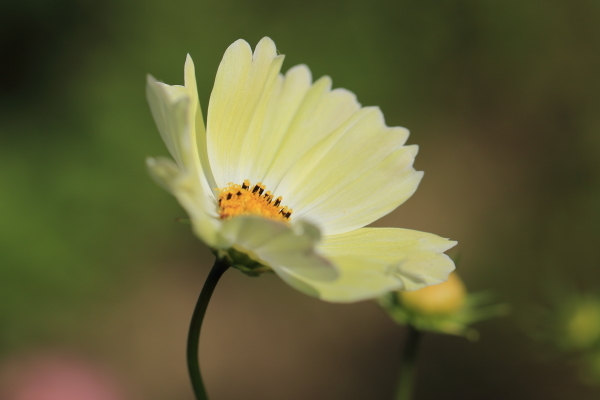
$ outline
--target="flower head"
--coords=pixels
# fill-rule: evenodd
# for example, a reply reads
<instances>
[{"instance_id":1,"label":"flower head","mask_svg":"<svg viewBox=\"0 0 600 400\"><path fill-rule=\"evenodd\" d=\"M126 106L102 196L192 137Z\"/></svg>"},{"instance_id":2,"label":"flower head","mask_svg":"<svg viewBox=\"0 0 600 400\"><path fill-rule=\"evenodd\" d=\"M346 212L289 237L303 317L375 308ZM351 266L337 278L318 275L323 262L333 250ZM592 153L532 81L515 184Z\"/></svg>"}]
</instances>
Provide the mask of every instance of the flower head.
<instances>
[{"instance_id":1,"label":"flower head","mask_svg":"<svg viewBox=\"0 0 600 400\"><path fill-rule=\"evenodd\" d=\"M156 124L175 162L162 158L147 160L150 171L157 181L174 195L190 216L194 233L217 253L245 272L254 273L271 270L296 289L327 301L348 302L377 297L391 290L414 289L444 281L455 265L443 252L457 243L432 234L396 228L363 228L368 224L391 212L414 193L423 175L412 167L418 146L404 144L409 134L405 128L386 126L381 111L375 107L361 107L352 93L344 89L331 89L331 78L324 77L312 83L310 71L304 64L293 67L283 76L280 71L284 56L278 55L272 39L262 38L253 53L247 42L239 39L228 48L219 67L209 104L206 128L198 100L193 63L189 55L185 63L185 86L169 86L148 76L147 95Z\"/></svg>"}]
</instances>

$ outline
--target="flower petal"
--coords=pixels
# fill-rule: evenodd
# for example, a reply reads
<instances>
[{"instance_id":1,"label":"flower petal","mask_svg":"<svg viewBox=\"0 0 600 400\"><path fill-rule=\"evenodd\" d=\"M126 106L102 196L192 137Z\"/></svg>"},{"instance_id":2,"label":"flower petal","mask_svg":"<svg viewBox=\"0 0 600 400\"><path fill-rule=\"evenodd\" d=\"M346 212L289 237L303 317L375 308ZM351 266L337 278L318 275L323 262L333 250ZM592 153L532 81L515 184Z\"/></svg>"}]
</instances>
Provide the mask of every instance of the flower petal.
<instances>
[{"instance_id":1,"label":"flower petal","mask_svg":"<svg viewBox=\"0 0 600 400\"><path fill-rule=\"evenodd\" d=\"M454 264L443 252L457 243L431 234L415 231L391 228L364 228L349 233L325 237L318 247L319 252L339 269L340 276L337 280L328 282L312 280L284 267L275 270L282 279L298 290L326 301L337 302L354 302L379 297L388 292L396 290L414 290L425 286L442 282L454 268Z\"/></svg>"},{"instance_id":2,"label":"flower petal","mask_svg":"<svg viewBox=\"0 0 600 400\"><path fill-rule=\"evenodd\" d=\"M361 109L354 94L344 89L331 90L331 79L325 76L311 85L310 71L303 65L292 68L284 77L277 76L282 60L277 57L274 43L265 37L257 46L253 56L249 45L244 41L237 41L228 49L219 68L209 107L208 138L209 157L219 188L248 179L253 183L261 182L277 196L283 196L283 203L294 210L294 219L305 218L319 224L325 235L342 233L362 227L392 211L414 193L422 177L412 166L417 150L417 146L403 146L409 134L403 127L390 128L386 126L381 111L374 107Z\"/></svg>"},{"instance_id":3,"label":"flower petal","mask_svg":"<svg viewBox=\"0 0 600 400\"><path fill-rule=\"evenodd\" d=\"M339 270L339 278L334 281L318 281L302 276L287 268L282 267L275 270L281 278L297 290L325 301L344 303L354 302L376 298L390 291L397 290L401 285L400 281L387 273L388 264L380 260L363 257L334 256L328 258Z\"/></svg>"},{"instance_id":4,"label":"flower petal","mask_svg":"<svg viewBox=\"0 0 600 400\"><path fill-rule=\"evenodd\" d=\"M161 83L149 76L147 86L147 95L153 116L163 139L175 160L177 165L165 159L148 159L148 166L154 178L164 187L175 195L190 217L196 234L211 247L217 243L217 236L216 232L220 223L217 217L215 199L206 175L203 171L196 143L196 128L202 134L203 130L202 115L198 116L199 108L193 75L193 64L189 58L186 64L186 87L180 86L172 86Z\"/></svg>"},{"instance_id":5,"label":"flower petal","mask_svg":"<svg viewBox=\"0 0 600 400\"><path fill-rule=\"evenodd\" d=\"M439 283L446 280L449 273L455 269L454 263L444 252L458 243L433 234L412 230L396 228L363 228L342 234L324 237L319 246L319 251L327 257L332 258L348 256L381 260L388 265L387 274L401 281L398 289L409 290L415 290L425 286Z\"/></svg>"},{"instance_id":6,"label":"flower petal","mask_svg":"<svg viewBox=\"0 0 600 400\"><path fill-rule=\"evenodd\" d=\"M412 165L418 150L417 146L403 146L409 134L406 129L399 127L391 128L386 126L381 111L374 106L362 109L354 114L343 124L302 156L283 178L280 187L282 193L294 193L286 199L286 205L293 209L295 218L305 218L318 223L325 235L344 233L365 226L393 210L409 198L415 191L424 173L415 171Z\"/></svg>"},{"instance_id":7,"label":"flower petal","mask_svg":"<svg viewBox=\"0 0 600 400\"><path fill-rule=\"evenodd\" d=\"M211 170L207 152L206 130L198 96L194 64L191 55L187 54L184 70L185 88L187 92L189 100L189 126L191 146L195 168L199 168L204 175L206 184L203 189L208 193L214 194L214 189L217 187Z\"/></svg>"},{"instance_id":8,"label":"flower petal","mask_svg":"<svg viewBox=\"0 0 600 400\"><path fill-rule=\"evenodd\" d=\"M283 178L288 176L290 170L295 167L302 169L301 163L304 155L347 121L360 107L354 94L344 89L331 90L332 83L330 78L326 76L319 79L307 90L306 79L310 79L310 73L305 66L297 66L289 71L284 81L284 85L302 79L302 92L298 91L297 95L304 92L304 97L298 102L300 96L295 98L296 109L284 110L285 102L279 102L275 115L287 113L289 121L280 135L274 141L270 157L265 157L264 163L268 162L269 166L261 180L272 192L284 197L284 201L292 200L295 194L290 186L290 179L284 184L280 185ZM302 165L309 168L311 165Z\"/></svg>"},{"instance_id":9,"label":"flower petal","mask_svg":"<svg viewBox=\"0 0 600 400\"><path fill-rule=\"evenodd\" d=\"M157 81L152 76L148 75L147 80L146 93L152 114L161 136L169 151L180 167L183 167L189 161L189 151L188 146L183 139L184 131L189 129L188 119L190 102L188 93L184 87L180 86L171 86Z\"/></svg>"},{"instance_id":10,"label":"flower petal","mask_svg":"<svg viewBox=\"0 0 600 400\"><path fill-rule=\"evenodd\" d=\"M162 186L174 195L190 217L194 231L198 237L210 246L216 246L219 242L218 232L220 228L220 222L215 215L210 212L215 209L213 200L206 196L194 175L184 172L171 160L164 158L154 159L149 157L147 164L152 177Z\"/></svg>"},{"instance_id":11,"label":"flower petal","mask_svg":"<svg viewBox=\"0 0 600 400\"><path fill-rule=\"evenodd\" d=\"M262 135L257 141L258 147L255 157L257 161L253 174L249 175L248 179L264 182L268 182L269 191L275 188L274 183L278 182L277 177L267 178L280 147L304 99L312 84L311 71L304 65L299 65L288 70L285 76L279 75L277 84L273 90L271 108L265 119Z\"/></svg>"},{"instance_id":12,"label":"flower petal","mask_svg":"<svg viewBox=\"0 0 600 400\"><path fill-rule=\"evenodd\" d=\"M317 228L309 223L299 222L292 226L279 222L255 216L239 216L223 222L221 233L224 239L222 244L224 248L233 247L237 250L246 253L255 260L271 267L277 272L281 268L286 268L302 277L317 281L330 281L337 278L337 272L334 266L326 259L316 253L315 248L320 239L320 234Z\"/></svg>"},{"instance_id":13,"label":"flower petal","mask_svg":"<svg viewBox=\"0 0 600 400\"><path fill-rule=\"evenodd\" d=\"M185 74L186 86L168 85L156 81L152 76L148 76L146 91L152 114L163 139L167 147L179 166L181 170L196 177L204 193L214 198L214 182L210 169L204 170L203 165L209 168L207 160L203 163L199 155L199 143L204 143L205 132L196 87L193 62L188 55L185 67Z\"/></svg>"},{"instance_id":14,"label":"flower petal","mask_svg":"<svg viewBox=\"0 0 600 400\"><path fill-rule=\"evenodd\" d=\"M263 38L258 44L253 55L248 43L242 40L236 41L227 49L218 70L209 104L207 126L207 138L208 154L216 183L220 187L226 187L230 182L241 183L245 179L251 179L251 173L256 162L256 150L260 144L260 137L263 132L265 117L272 103L273 88L279 86L278 74L284 57L277 55L275 45L271 39Z\"/></svg>"}]
</instances>

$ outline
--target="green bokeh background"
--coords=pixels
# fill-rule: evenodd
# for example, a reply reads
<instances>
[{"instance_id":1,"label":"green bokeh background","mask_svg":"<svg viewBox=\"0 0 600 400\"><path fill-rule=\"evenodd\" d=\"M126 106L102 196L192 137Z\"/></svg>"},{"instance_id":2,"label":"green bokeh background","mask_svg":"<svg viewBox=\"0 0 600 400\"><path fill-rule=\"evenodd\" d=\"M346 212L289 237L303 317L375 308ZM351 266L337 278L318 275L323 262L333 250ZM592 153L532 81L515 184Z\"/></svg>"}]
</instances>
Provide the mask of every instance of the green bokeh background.
<instances>
[{"instance_id":1,"label":"green bokeh background","mask_svg":"<svg viewBox=\"0 0 600 400\"><path fill-rule=\"evenodd\" d=\"M114 0L99 2L80 0L0 0L0 363L49 351L67 352L104 367L126 390L129 399L192 399L183 360L187 321L213 256L176 218L186 216L173 198L153 183L145 169L145 156L167 155L146 105L144 86L147 72L170 84L182 84L185 55L190 52L195 62L201 102L205 111L214 77L225 48L240 37L255 45L262 36L271 36L286 59L283 70L300 63L308 64L314 76L331 75L335 86L351 89L363 105L380 105L389 126L403 125L412 131L409 142L421 145L416 167L427 172L419 190L406 204L376 224L424 230L459 240L460 272L470 290L494 290L499 300L512 304L513 316L480 324L482 339L474 344L458 338L431 336L424 341L416 399L595 399L599 389L580 383L575 369L564 356L552 357L525 333L531 307L561 295L560 284L598 293L600 270L600 3L592 0L418 1L286 1ZM214 399L391 399L403 332L372 304L328 305L299 294L271 275L253 280L231 270L218 288L208 316L202 346L207 385Z\"/></svg>"}]
</instances>

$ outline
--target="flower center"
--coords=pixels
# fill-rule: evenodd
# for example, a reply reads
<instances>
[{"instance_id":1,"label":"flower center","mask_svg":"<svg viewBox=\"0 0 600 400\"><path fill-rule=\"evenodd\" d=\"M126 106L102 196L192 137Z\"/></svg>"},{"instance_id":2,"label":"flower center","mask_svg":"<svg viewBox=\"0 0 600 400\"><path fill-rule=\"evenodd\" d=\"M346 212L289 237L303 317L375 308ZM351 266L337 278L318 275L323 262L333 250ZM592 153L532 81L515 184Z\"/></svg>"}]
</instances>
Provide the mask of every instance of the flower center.
<instances>
[{"instance_id":1,"label":"flower center","mask_svg":"<svg viewBox=\"0 0 600 400\"><path fill-rule=\"evenodd\" d=\"M265 191L265 186L261 183L251 186L249 180L244 180L242 185L230 183L228 187L219 189L219 197L218 202L220 219L227 219L241 215L257 215L279 221L288 222L293 211L287 207L281 205L282 199L281 195L275 199L270 191Z\"/></svg>"}]
</instances>

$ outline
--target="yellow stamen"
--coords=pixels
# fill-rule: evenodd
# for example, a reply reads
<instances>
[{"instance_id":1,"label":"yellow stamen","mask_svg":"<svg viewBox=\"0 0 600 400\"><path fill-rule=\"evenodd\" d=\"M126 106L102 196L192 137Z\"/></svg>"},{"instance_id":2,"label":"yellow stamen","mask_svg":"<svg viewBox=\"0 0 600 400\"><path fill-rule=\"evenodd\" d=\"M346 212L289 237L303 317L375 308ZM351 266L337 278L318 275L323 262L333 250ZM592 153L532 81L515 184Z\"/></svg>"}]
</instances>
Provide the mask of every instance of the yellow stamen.
<instances>
[{"instance_id":1,"label":"yellow stamen","mask_svg":"<svg viewBox=\"0 0 600 400\"><path fill-rule=\"evenodd\" d=\"M261 183L252 186L248 180L244 180L242 185L230 183L228 187L219 189L219 197L218 199L219 213L221 219L227 219L241 215L257 215L279 221L288 222L293 211L285 206L281 206L282 196L275 198L270 191L265 191L266 187Z\"/></svg>"}]
</instances>

